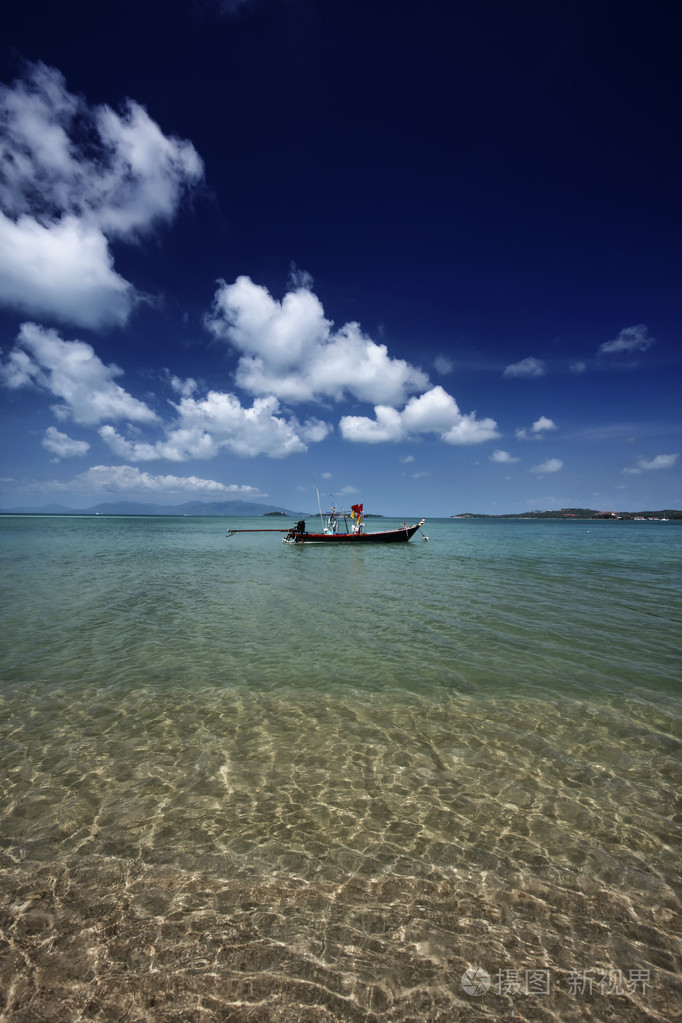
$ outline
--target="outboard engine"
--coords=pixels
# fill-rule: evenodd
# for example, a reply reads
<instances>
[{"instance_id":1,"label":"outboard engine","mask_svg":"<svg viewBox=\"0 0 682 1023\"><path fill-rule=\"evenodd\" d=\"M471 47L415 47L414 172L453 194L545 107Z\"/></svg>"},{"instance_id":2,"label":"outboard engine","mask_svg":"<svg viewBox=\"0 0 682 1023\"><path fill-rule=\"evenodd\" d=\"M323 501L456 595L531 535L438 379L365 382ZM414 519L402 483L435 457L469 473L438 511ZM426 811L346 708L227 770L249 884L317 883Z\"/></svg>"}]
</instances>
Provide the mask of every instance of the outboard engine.
<instances>
[{"instance_id":1,"label":"outboard engine","mask_svg":"<svg viewBox=\"0 0 682 1023\"><path fill-rule=\"evenodd\" d=\"M288 541L292 541L298 542L300 537L305 533L305 520L299 520L295 527L290 530L285 539Z\"/></svg>"}]
</instances>

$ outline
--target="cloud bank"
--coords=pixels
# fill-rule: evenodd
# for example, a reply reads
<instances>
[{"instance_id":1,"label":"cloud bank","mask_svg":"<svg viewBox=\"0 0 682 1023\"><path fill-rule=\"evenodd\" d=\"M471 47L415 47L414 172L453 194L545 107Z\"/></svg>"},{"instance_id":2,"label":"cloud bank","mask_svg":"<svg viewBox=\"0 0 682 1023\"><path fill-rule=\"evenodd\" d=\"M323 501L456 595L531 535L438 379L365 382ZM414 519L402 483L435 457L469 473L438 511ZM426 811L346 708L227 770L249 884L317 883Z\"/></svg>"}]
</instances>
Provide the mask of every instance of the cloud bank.
<instances>
[{"instance_id":1,"label":"cloud bank","mask_svg":"<svg viewBox=\"0 0 682 1023\"><path fill-rule=\"evenodd\" d=\"M455 399L441 385L431 386L426 373L404 360L391 357L385 345L376 343L352 322L335 331L320 303L299 274L281 303L247 277L239 277L231 286L221 282L206 324L210 332L239 353L234 377L239 388L251 395L251 405L235 393L203 388L192 378L182 379L167 370L160 377L173 390L173 397L152 407L127 391L116 380L124 373L117 365L103 363L90 345L80 340L64 340L56 330L24 322L15 345L0 366L0 381L8 388L32 387L58 399L51 407L56 417L96 429L100 439L112 453L127 463L212 459L226 451L245 459L260 456L282 458L303 453L332 434L335 425L315 415L296 416L289 406L349 401L372 404L374 415L342 415L339 422L340 437L350 442L371 444L413 440L430 433L449 445L474 445L499 437L496 421L461 411ZM42 443L59 459L85 453L88 445L50 427Z\"/></svg>"},{"instance_id":2,"label":"cloud bank","mask_svg":"<svg viewBox=\"0 0 682 1023\"><path fill-rule=\"evenodd\" d=\"M166 404L174 412L165 420L149 406L132 395L115 381L124 372L114 364L106 365L99 359L91 345L79 340L63 340L56 331L31 323L21 325L16 344L0 367L0 382L10 389L29 387L42 391L59 400L50 407L58 419L98 428L99 436L116 455L131 461L210 459L227 450L242 457L253 457L263 454L277 459L306 451L309 444L322 441L334 428L315 416L302 421L285 411L274 395L256 398L250 406L243 406L237 395L210 390L203 396L197 396L197 382L171 377L171 385L180 398ZM69 442L67 435L50 428L43 446L60 458L82 453L81 442ZM139 430L144 426L163 431L162 439L141 440ZM117 430L112 423L124 424Z\"/></svg>"},{"instance_id":3,"label":"cloud bank","mask_svg":"<svg viewBox=\"0 0 682 1023\"><path fill-rule=\"evenodd\" d=\"M431 386L427 374L404 360L390 357L386 345L373 342L354 321L336 330L325 314L321 303L308 287L299 286L288 292L281 303L272 298L268 291L243 275L232 284L220 283L206 324L212 334L241 352L235 376L239 386L251 394L272 396L290 403L355 400L374 405L374 416L344 415L338 424L343 438L355 442L375 443L401 441L424 433L435 433L447 444L475 444L499 436L493 419L478 420L475 413L461 414L455 399L440 386Z\"/></svg>"},{"instance_id":4,"label":"cloud bank","mask_svg":"<svg viewBox=\"0 0 682 1023\"><path fill-rule=\"evenodd\" d=\"M90 492L100 492L169 495L202 496L226 496L242 498L247 497L253 498L267 496L254 487L246 485L234 484L227 485L214 480L203 479L195 476L183 477L143 472L133 466L125 465L110 466L104 465L96 465L77 477L68 486L75 485Z\"/></svg>"}]
</instances>

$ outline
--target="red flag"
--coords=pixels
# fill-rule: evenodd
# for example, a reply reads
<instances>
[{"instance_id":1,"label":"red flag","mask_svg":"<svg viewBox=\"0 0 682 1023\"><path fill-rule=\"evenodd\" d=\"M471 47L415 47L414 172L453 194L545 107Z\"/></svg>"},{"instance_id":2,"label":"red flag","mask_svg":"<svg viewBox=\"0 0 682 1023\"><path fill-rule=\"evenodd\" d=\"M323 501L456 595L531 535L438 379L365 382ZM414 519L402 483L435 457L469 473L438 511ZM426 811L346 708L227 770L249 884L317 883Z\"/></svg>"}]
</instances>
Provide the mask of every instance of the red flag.
<instances>
[{"instance_id":1,"label":"red flag","mask_svg":"<svg viewBox=\"0 0 682 1023\"><path fill-rule=\"evenodd\" d=\"M363 513L363 504L356 504L351 506L352 510L352 512L359 516Z\"/></svg>"}]
</instances>

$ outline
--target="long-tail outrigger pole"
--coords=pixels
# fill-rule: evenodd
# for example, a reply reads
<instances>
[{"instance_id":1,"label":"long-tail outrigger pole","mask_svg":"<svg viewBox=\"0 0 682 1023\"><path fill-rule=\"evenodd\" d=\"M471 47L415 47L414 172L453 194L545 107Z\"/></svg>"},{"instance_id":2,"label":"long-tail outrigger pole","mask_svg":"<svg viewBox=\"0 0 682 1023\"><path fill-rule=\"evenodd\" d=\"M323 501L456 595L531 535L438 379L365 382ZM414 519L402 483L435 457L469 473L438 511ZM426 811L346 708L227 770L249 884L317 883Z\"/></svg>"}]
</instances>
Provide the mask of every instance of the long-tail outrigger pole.
<instances>
[{"instance_id":1,"label":"long-tail outrigger pole","mask_svg":"<svg viewBox=\"0 0 682 1023\"><path fill-rule=\"evenodd\" d=\"M227 538L231 537L237 533L256 532L282 532L286 533L290 532L290 527L283 529L270 528L260 529L259 528L253 529L229 529L226 534Z\"/></svg>"}]
</instances>

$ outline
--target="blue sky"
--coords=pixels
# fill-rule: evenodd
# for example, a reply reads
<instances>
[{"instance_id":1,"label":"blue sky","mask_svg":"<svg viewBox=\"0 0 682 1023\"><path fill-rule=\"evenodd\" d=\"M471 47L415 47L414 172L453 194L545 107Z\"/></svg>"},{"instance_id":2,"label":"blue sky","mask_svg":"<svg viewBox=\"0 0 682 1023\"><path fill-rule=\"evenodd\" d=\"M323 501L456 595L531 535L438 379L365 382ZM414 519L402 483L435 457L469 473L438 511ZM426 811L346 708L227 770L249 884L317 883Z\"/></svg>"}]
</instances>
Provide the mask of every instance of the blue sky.
<instances>
[{"instance_id":1,"label":"blue sky","mask_svg":"<svg viewBox=\"0 0 682 1023\"><path fill-rule=\"evenodd\" d=\"M146 0L111 4L15 5L5 14L0 55L0 378L2 445L0 508L56 503L83 508L111 498L169 503L240 498L304 510L315 509L315 489L339 505L362 501L367 512L412 516L517 512L573 506L630 510L682 507L682 340L679 14L675 4L540 4L295 0Z\"/></svg>"}]
</instances>

